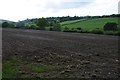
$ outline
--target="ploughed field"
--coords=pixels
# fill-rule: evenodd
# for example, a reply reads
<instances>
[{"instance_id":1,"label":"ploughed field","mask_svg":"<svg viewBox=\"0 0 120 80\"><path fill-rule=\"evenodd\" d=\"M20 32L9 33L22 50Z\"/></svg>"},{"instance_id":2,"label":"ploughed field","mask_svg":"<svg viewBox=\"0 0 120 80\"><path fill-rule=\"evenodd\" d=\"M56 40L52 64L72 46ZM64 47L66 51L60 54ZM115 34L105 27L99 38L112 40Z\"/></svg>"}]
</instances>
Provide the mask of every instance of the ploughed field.
<instances>
[{"instance_id":1,"label":"ploughed field","mask_svg":"<svg viewBox=\"0 0 120 80\"><path fill-rule=\"evenodd\" d=\"M3 68L3 78L94 78L115 78L120 77L118 70L120 67L118 64L119 63L118 56L118 37L116 36L102 35L95 34L77 33L69 33L49 31L35 30L14 29L4 29L3 27L2 34L2 45Z\"/></svg>"}]
</instances>

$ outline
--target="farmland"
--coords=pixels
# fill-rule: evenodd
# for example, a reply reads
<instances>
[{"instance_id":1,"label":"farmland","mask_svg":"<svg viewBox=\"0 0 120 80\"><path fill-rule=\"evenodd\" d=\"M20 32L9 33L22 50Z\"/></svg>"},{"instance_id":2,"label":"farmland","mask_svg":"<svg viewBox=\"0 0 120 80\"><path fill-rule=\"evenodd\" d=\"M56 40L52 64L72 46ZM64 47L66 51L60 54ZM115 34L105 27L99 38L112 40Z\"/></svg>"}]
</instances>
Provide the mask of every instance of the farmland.
<instances>
[{"instance_id":1,"label":"farmland","mask_svg":"<svg viewBox=\"0 0 120 80\"><path fill-rule=\"evenodd\" d=\"M119 63L118 54L118 37L116 36L103 35L82 33L67 33L63 32L47 31L41 30L17 29L3 28L2 33L3 38L2 36L3 42L2 41L3 48L2 46L3 52L2 56L3 58L3 78L115 78L113 79L120 77L118 70L120 67L118 63Z\"/></svg>"},{"instance_id":2,"label":"farmland","mask_svg":"<svg viewBox=\"0 0 120 80\"><path fill-rule=\"evenodd\" d=\"M6 21L2 23L2 56L3 65L2 66L2 73L3 71L2 77L5 78L116 78L120 77L118 70L120 68L118 62L119 64L118 53L118 44L119 30L118 17L116 17L120 15L114 15L109 16L89 16L89 18L85 17L68 17L70 16L64 17L41 18L35 19L29 19L17 22L12 22ZM105 30L104 26L108 23L106 30ZM104 34L111 34L109 35L102 35ZM90 34L93 33L95 34Z\"/></svg>"},{"instance_id":3,"label":"farmland","mask_svg":"<svg viewBox=\"0 0 120 80\"><path fill-rule=\"evenodd\" d=\"M97 16L86 16L82 17L76 16L72 17L68 16L64 17L50 17L46 18L42 17L42 18L31 19L27 19L22 21L16 22L5 22L1 24L3 24L2 27L7 28L7 27L10 28L15 28L28 29L41 30L54 31L69 32L84 33L101 34L109 35L113 35L117 36L120 35L120 28L118 23L119 19L119 14L113 14L115 15ZM105 28L105 26L107 27L109 28Z\"/></svg>"},{"instance_id":4,"label":"farmland","mask_svg":"<svg viewBox=\"0 0 120 80\"><path fill-rule=\"evenodd\" d=\"M113 22L118 23L118 18L99 18L95 19L84 19L80 20L66 21L61 23L62 27L62 28L67 27L70 29L73 28L81 28L86 31L90 31L94 29L98 28L102 30L103 30L104 25L108 22Z\"/></svg>"}]
</instances>

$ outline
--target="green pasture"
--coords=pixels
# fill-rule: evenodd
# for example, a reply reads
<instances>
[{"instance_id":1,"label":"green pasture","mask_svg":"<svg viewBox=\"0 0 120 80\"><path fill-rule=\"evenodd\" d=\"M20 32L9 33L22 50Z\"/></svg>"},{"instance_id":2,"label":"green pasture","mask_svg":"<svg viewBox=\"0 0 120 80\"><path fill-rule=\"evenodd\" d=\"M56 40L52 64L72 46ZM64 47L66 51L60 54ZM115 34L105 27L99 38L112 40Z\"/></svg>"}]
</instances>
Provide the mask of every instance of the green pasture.
<instances>
[{"instance_id":1,"label":"green pasture","mask_svg":"<svg viewBox=\"0 0 120 80\"><path fill-rule=\"evenodd\" d=\"M75 28L82 28L82 30L89 31L93 30L94 29L98 28L102 30L103 30L104 25L108 22L114 22L118 23L118 18L96 18L98 19L93 19L83 20L79 21L81 20L68 21L64 22L61 23L63 29L64 28L66 27L70 29Z\"/></svg>"}]
</instances>

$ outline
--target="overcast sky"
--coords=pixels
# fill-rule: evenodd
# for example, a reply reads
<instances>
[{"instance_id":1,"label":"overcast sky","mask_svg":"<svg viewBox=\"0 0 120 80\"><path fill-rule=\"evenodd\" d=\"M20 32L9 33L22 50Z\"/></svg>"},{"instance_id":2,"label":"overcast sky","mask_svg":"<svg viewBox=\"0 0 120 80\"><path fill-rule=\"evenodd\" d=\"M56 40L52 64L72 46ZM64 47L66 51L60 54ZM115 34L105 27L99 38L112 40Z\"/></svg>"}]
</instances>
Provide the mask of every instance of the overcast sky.
<instances>
[{"instance_id":1,"label":"overcast sky","mask_svg":"<svg viewBox=\"0 0 120 80\"><path fill-rule=\"evenodd\" d=\"M118 3L120 0L0 0L0 19L4 19L13 21L24 20L28 18L30 19L33 18L48 17L52 17L56 16L54 17L63 16L76 16L74 15L78 16L95 15L102 15L117 14L118 12Z\"/></svg>"}]
</instances>

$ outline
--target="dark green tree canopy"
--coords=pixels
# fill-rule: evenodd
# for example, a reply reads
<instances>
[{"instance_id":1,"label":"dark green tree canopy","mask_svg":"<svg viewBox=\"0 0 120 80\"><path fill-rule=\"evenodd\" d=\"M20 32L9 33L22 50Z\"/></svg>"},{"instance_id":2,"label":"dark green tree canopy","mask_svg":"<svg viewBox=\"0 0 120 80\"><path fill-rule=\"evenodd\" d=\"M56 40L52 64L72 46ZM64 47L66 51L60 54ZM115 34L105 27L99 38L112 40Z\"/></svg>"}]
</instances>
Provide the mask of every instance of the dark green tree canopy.
<instances>
[{"instance_id":1,"label":"dark green tree canopy","mask_svg":"<svg viewBox=\"0 0 120 80\"><path fill-rule=\"evenodd\" d=\"M43 18L39 18L37 22L37 27L38 25L40 29L45 29L46 26L48 26L48 22L47 19Z\"/></svg>"},{"instance_id":2,"label":"dark green tree canopy","mask_svg":"<svg viewBox=\"0 0 120 80\"><path fill-rule=\"evenodd\" d=\"M104 27L104 31L116 31L117 29L117 23L116 23L109 22L105 24Z\"/></svg>"},{"instance_id":3,"label":"dark green tree canopy","mask_svg":"<svg viewBox=\"0 0 120 80\"><path fill-rule=\"evenodd\" d=\"M9 23L7 22L3 22L2 25L2 27L9 27Z\"/></svg>"}]
</instances>

